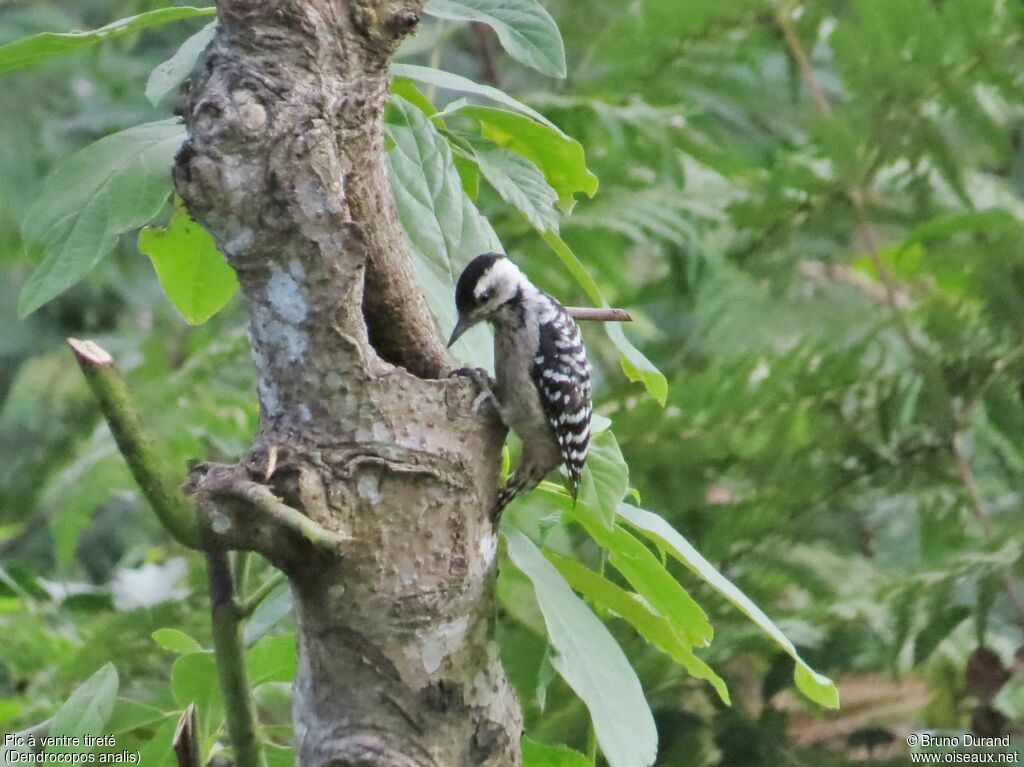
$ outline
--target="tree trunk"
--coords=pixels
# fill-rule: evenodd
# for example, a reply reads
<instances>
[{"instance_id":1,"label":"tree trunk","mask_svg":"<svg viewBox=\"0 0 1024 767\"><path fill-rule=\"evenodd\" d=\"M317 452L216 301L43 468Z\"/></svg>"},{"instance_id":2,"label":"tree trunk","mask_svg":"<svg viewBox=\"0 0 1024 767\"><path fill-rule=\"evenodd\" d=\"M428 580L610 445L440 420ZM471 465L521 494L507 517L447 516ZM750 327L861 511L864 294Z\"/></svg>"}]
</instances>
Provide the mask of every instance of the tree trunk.
<instances>
[{"instance_id":1,"label":"tree trunk","mask_svg":"<svg viewBox=\"0 0 1024 767\"><path fill-rule=\"evenodd\" d=\"M467 379L445 377L452 366L417 284L388 183L382 122L390 56L418 21L419 0L219 0L220 26L206 59L181 107L191 135L176 160L175 185L195 218L211 231L239 278L248 306L261 409L261 431L249 457L237 467L206 468L193 477L192 489L218 546L259 550L289 575L295 600L300 659L293 692L296 747L302 767L357 765L518 765L521 713L501 666L494 637L494 586L497 533L487 513L495 498L503 430L493 416L470 413L475 392ZM273 523L286 503L334 535L329 547ZM217 490L236 480L260 492L226 494ZM251 481L269 484L282 503Z\"/></svg>"}]
</instances>

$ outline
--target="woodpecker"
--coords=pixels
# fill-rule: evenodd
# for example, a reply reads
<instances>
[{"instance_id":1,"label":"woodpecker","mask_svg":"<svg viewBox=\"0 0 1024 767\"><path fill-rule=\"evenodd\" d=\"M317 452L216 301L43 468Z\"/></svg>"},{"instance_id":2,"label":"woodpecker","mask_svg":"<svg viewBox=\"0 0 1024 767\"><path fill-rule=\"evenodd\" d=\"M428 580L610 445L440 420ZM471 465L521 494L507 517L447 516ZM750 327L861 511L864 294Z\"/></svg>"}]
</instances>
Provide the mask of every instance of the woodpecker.
<instances>
[{"instance_id":1,"label":"woodpecker","mask_svg":"<svg viewBox=\"0 0 1024 767\"><path fill-rule=\"evenodd\" d=\"M522 442L522 454L516 471L500 491L494 510L495 517L517 494L533 489L548 473L563 464L567 470L571 494L575 500L589 445L592 407L590 366L578 326L562 305L550 295L534 286L513 262L502 254L488 253L476 257L464 269L456 285L457 323L448 342L449 347L467 330L483 320L494 326L495 379L491 381L483 370L462 370L455 372L471 374L492 399L504 424L515 432Z\"/></svg>"}]
</instances>

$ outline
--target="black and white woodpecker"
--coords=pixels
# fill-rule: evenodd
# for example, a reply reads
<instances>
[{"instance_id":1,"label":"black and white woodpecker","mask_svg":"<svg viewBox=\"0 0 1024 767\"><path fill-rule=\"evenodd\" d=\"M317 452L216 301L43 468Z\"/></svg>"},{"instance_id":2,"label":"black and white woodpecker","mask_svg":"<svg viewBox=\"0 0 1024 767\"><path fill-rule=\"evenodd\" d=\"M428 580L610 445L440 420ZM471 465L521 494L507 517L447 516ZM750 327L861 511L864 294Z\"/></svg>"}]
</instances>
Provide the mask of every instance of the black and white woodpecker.
<instances>
[{"instance_id":1,"label":"black and white woodpecker","mask_svg":"<svg viewBox=\"0 0 1024 767\"><path fill-rule=\"evenodd\" d=\"M494 327L495 381L488 381L482 371L469 371L488 389L501 419L522 441L521 458L514 474L500 491L494 512L496 516L519 493L531 490L550 472L564 463L573 499L577 495L581 473L587 457L592 412L591 375L585 347L575 321L556 299L534 286L512 261L503 255L488 252L473 259L460 275L456 289L457 324L448 343L449 347L468 329L484 320Z\"/></svg>"}]
</instances>

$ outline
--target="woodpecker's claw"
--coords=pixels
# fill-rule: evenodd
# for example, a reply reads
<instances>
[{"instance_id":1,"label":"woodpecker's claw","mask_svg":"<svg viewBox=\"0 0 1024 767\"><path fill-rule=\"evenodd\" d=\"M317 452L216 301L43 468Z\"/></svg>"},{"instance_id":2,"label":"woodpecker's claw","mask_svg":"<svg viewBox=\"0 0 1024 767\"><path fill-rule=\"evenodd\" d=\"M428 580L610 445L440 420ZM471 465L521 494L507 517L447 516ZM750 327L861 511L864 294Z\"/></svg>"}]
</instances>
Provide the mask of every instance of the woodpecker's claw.
<instances>
[{"instance_id":1,"label":"woodpecker's claw","mask_svg":"<svg viewBox=\"0 0 1024 767\"><path fill-rule=\"evenodd\" d=\"M493 389L495 382L483 368L467 368L463 367L455 370L450 373L451 376L459 376L466 377L472 380L479 392L475 398L470 408L470 415L477 415L482 405L489 400L493 401Z\"/></svg>"},{"instance_id":2,"label":"woodpecker's claw","mask_svg":"<svg viewBox=\"0 0 1024 767\"><path fill-rule=\"evenodd\" d=\"M495 382L484 368L476 367L470 368L464 367L453 370L450 374L452 376L460 376L470 378L476 385L478 389L484 390L488 390L494 387Z\"/></svg>"}]
</instances>

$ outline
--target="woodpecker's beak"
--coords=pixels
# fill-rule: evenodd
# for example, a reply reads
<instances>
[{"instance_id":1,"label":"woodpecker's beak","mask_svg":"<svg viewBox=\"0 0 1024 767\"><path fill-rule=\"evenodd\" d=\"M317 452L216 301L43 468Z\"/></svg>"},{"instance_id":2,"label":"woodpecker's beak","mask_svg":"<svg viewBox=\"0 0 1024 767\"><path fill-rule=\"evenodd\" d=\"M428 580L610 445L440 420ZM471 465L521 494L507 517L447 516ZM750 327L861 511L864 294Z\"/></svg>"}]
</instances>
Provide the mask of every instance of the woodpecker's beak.
<instances>
[{"instance_id":1,"label":"woodpecker's beak","mask_svg":"<svg viewBox=\"0 0 1024 767\"><path fill-rule=\"evenodd\" d=\"M460 317L453 331L447 344L448 348L449 348L468 330L475 324L475 321Z\"/></svg>"}]
</instances>

